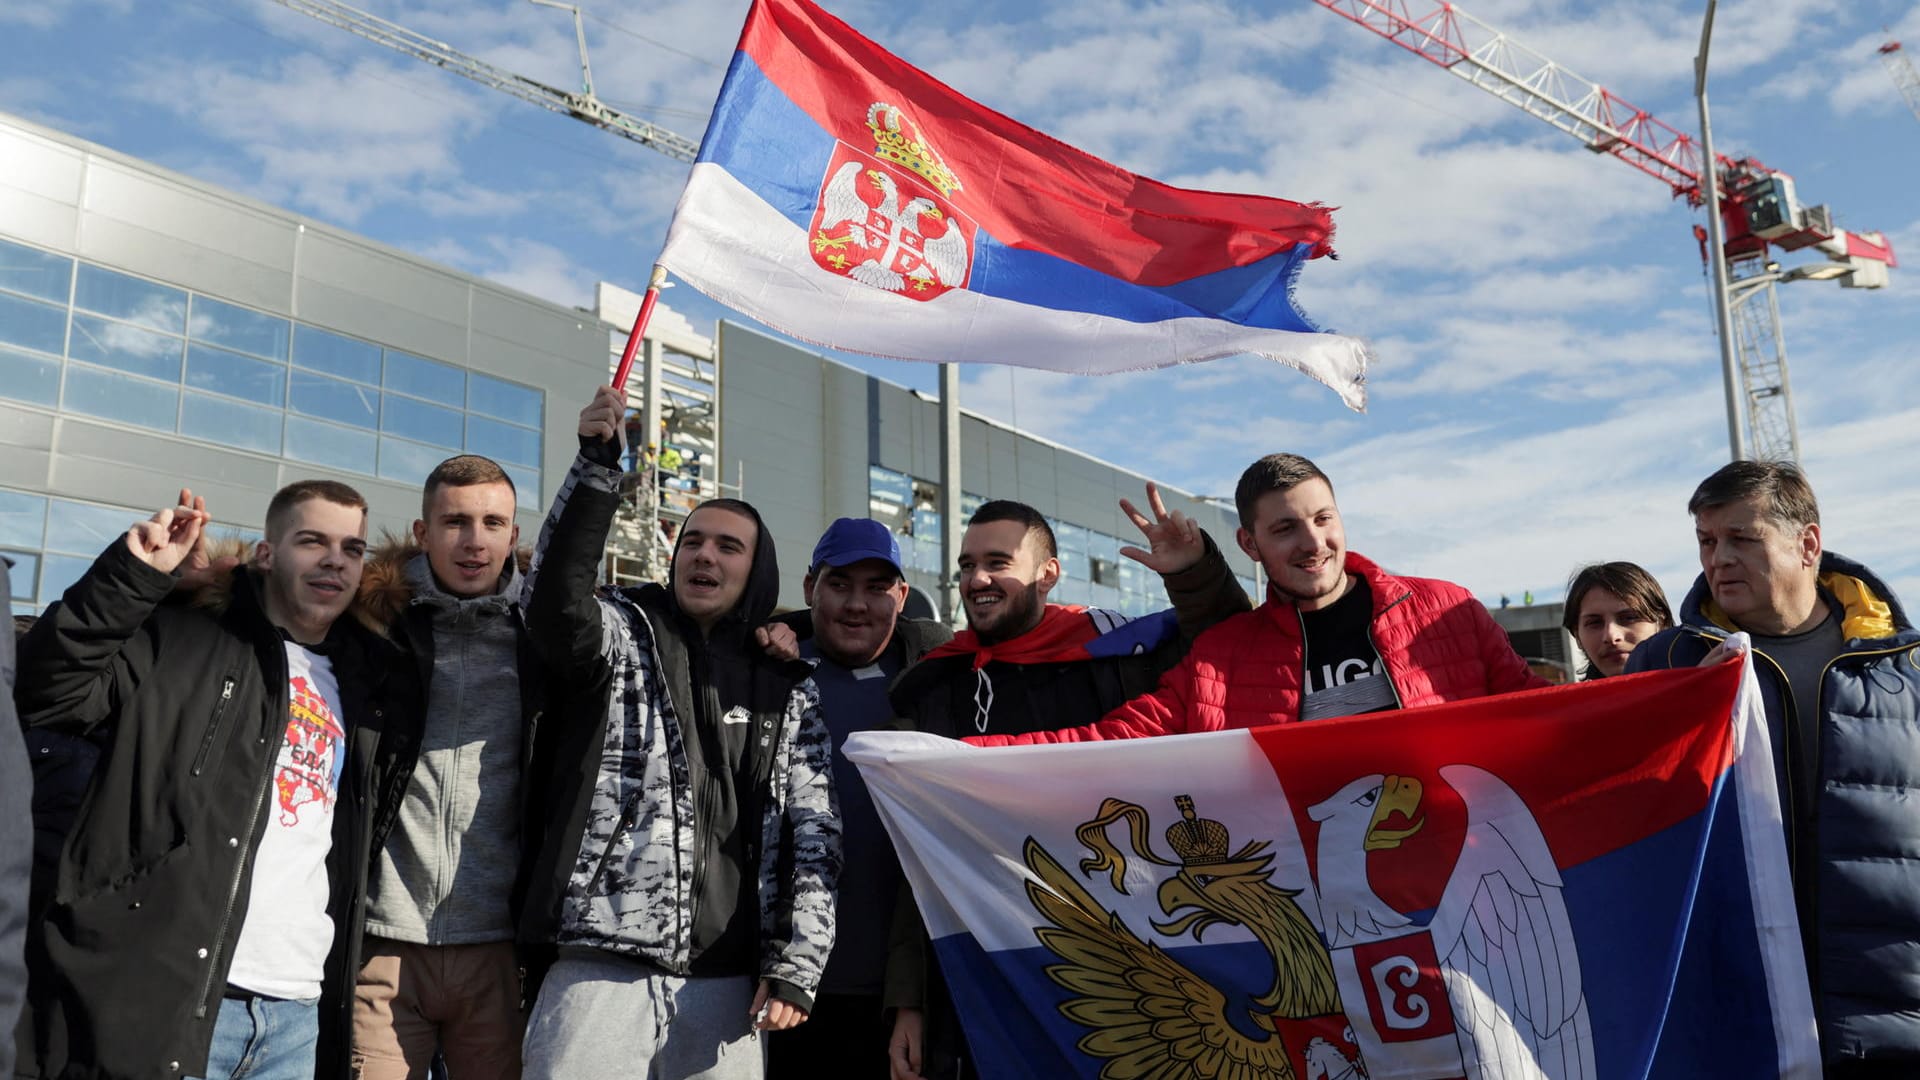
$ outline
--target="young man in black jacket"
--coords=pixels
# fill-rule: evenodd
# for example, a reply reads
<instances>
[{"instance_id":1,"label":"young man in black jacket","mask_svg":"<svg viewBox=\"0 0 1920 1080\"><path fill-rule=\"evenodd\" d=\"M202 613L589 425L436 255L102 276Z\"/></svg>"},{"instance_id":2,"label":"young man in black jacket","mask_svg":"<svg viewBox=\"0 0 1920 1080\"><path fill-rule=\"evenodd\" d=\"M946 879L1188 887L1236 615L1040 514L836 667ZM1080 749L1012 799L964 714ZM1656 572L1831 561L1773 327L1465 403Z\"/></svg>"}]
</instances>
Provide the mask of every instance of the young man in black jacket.
<instances>
[{"instance_id":1,"label":"young man in black jacket","mask_svg":"<svg viewBox=\"0 0 1920 1080\"><path fill-rule=\"evenodd\" d=\"M581 451L555 499L528 573L526 611L536 646L554 675L584 702L540 752L551 768L540 856L530 876L522 941L559 947L533 1006L524 1047L524 1073L533 1077L665 1076L688 1080L758 1080L764 1068L757 1030L780 1030L805 1021L834 937L834 890L840 867L840 829L833 803L828 739L807 665L767 659L759 633L778 595L778 574L772 538L751 506L736 500L712 500L693 510L679 534L668 585L597 589L604 547L621 496L618 442L625 401L612 387L602 387L580 417Z\"/></svg>"},{"instance_id":2,"label":"young man in black jacket","mask_svg":"<svg viewBox=\"0 0 1920 1080\"><path fill-rule=\"evenodd\" d=\"M351 488L333 481L303 481L275 494L251 566L238 568L192 600L173 598L176 570L194 547L208 515L189 493L115 541L22 641L17 698L24 724L107 729L112 733L60 858L49 898L30 931L28 1007L18 1031L19 1075L123 1078L246 1077L275 1080L343 1075L368 868L384 791L404 749L381 739L385 716L410 692L390 681L396 666L377 638L340 617L354 597L365 547L365 501Z\"/></svg>"},{"instance_id":3,"label":"young man in black jacket","mask_svg":"<svg viewBox=\"0 0 1920 1080\"><path fill-rule=\"evenodd\" d=\"M886 689L897 674L954 635L937 621L900 617L908 593L897 540L884 524L868 519L836 519L816 544L803 587L809 608L781 618L802 637L801 655L812 662L822 713L832 738L834 783L842 821L844 862L836 904L838 932L808 1024L769 1038L769 1076L776 1080L810 1080L825 1061L834 1063L845 1077L878 1080L888 1077L887 1039L890 1029L882 995L890 928L902 884L898 861L857 769L838 752L849 734L891 727L894 720Z\"/></svg>"}]
</instances>

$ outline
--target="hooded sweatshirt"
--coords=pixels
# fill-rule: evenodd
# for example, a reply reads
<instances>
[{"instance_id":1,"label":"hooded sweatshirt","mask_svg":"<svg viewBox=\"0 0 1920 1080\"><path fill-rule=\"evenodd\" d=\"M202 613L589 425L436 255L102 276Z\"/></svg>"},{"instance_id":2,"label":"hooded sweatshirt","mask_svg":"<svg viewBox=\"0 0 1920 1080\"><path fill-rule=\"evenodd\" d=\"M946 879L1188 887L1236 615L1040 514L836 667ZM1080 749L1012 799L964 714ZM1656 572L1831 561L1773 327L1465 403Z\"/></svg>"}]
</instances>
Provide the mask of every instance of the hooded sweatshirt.
<instances>
[{"instance_id":1,"label":"hooded sweatshirt","mask_svg":"<svg viewBox=\"0 0 1920 1080\"><path fill-rule=\"evenodd\" d=\"M432 633L431 664L420 755L393 829L376 862L369 902L368 932L394 940L432 945L473 944L513 940L515 928L509 902L519 864L522 713L517 622L513 610L520 583L510 558L495 592L481 597L457 598L438 588L424 552L408 559L403 572L413 607L427 611Z\"/></svg>"}]
</instances>

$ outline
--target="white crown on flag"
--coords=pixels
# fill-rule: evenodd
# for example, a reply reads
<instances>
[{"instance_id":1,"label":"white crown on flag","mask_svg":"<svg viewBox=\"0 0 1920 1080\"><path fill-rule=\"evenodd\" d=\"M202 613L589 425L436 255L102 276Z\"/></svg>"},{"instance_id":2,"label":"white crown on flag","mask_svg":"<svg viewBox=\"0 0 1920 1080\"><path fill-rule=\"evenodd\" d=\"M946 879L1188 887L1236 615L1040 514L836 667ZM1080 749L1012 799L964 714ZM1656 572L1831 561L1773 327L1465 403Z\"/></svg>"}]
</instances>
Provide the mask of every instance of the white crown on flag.
<instances>
[{"instance_id":1,"label":"white crown on flag","mask_svg":"<svg viewBox=\"0 0 1920 1080\"><path fill-rule=\"evenodd\" d=\"M900 165L923 177L945 196L963 187L959 179L925 140L917 125L905 117L899 106L876 101L870 106L867 121L876 143L875 153L877 157Z\"/></svg>"}]
</instances>

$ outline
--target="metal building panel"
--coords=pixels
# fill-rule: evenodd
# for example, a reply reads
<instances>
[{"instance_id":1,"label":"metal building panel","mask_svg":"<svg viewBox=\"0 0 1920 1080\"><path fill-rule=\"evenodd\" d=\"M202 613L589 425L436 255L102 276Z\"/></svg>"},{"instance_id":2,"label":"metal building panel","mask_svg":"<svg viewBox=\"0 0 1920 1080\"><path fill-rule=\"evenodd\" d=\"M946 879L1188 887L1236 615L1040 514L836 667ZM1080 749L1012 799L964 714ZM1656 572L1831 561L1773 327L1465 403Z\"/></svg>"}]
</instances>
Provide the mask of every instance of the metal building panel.
<instances>
[{"instance_id":1,"label":"metal building panel","mask_svg":"<svg viewBox=\"0 0 1920 1080\"><path fill-rule=\"evenodd\" d=\"M278 461L175 438L64 417L56 434L51 485L54 490L74 497L143 508L157 508L170 504L183 485L206 497L210 512L220 521L257 522L278 485Z\"/></svg>"},{"instance_id":2,"label":"metal building panel","mask_svg":"<svg viewBox=\"0 0 1920 1080\"><path fill-rule=\"evenodd\" d=\"M521 347L533 354L577 358L593 354L581 352L582 334L592 337L598 354L606 353L606 334L595 318L583 312L564 312L547 303L501 288L479 285L473 287L471 325L476 337L483 334Z\"/></svg>"},{"instance_id":3,"label":"metal building panel","mask_svg":"<svg viewBox=\"0 0 1920 1080\"><path fill-rule=\"evenodd\" d=\"M204 254L178 267L127 267L193 288L224 293L226 279L202 280L192 275L201 265L220 257L238 265L288 275L293 271L296 224L287 215L265 213L217 193L191 188L155 172L94 157L89 160L85 188L83 235L84 254L109 261L109 254L97 247L93 232L100 218L135 225L143 232L187 245Z\"/></svg>"},{"instance_id":4,"label":"metal building panel","mask_svg":"<svg viewBox=\"0 0 1920 1080\"><path fill-rule=\"evenodd\" d=\"M0 161L6 164L0 171L0 233L64 252L71 252L76 239L84 156L77 151L54 144L6 124L0 116Z\"/></svg>"},{"instance_id":5,"label":"metal building panel","mask_svg":"<svg viewBox=\"0 0 1920 1080\"><path fill-rule=\"evenodd\" d=\"M88 214L83 220L81 254L88 260L189 288L225 300L285 316L292 311L293 274L239 258L226 251L210 248L116 218Z\"/></svg>"},{"instance_id":6,"label":"metal building panel","mask_svg":"<svg viewBox=\"0 0 1920 1080\"><path fill-rule=\"evenodd\" d=\"M298 318L319 326L371 340L433 359L464 365L468 354L465 321L451 322L425 316L412 306L411 297L404 293L391 294L398 302L389 302L372 293L305 278L304 274L297 285Z\"/></svg>"},{"instance_id":7,"label":"metal building panel","mask_svg":"<svg viewBox=\"0 0 1920 1080\"><path fill-rule=\"evenodd\" d=\"M459 341L452 352L444 344L433 354L442 359L463 360L466 354L465 333L470 311L470 285L460 276L310 227L302 237L298 268L298 298L301 318L319 318L308 306L311 292L345 294L357 301L387 311L389 320L397 315L419 324L404 342L386 339L401 347L424 349L416 340L434 340L447 327L459 328Z\"/></svg>"}]
</instances>

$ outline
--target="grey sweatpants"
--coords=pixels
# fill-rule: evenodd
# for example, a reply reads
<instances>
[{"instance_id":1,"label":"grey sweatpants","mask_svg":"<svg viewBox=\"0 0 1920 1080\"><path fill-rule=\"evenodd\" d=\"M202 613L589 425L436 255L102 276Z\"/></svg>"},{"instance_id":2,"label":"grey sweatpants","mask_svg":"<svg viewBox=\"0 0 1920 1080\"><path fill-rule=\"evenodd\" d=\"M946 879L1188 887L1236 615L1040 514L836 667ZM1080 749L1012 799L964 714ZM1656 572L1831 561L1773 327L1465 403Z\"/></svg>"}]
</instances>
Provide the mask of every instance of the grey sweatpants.
<instances>
[{"instance_id":1,"label":"grey sweatpants","mask_svg":"<svg viewBox=\"0 0 1920 1080\"><path fill-rule=\"evenodd\" d=\"M601 1080L613 1076L665 1080L763 1080L765 1049L753 1030L749 1011L757 984L750 976L690 978L667 975L647 964L611 954L568 951L549 970L532 1011L523 1044L523 1080Z\"/></svg>"}]
</instances>

